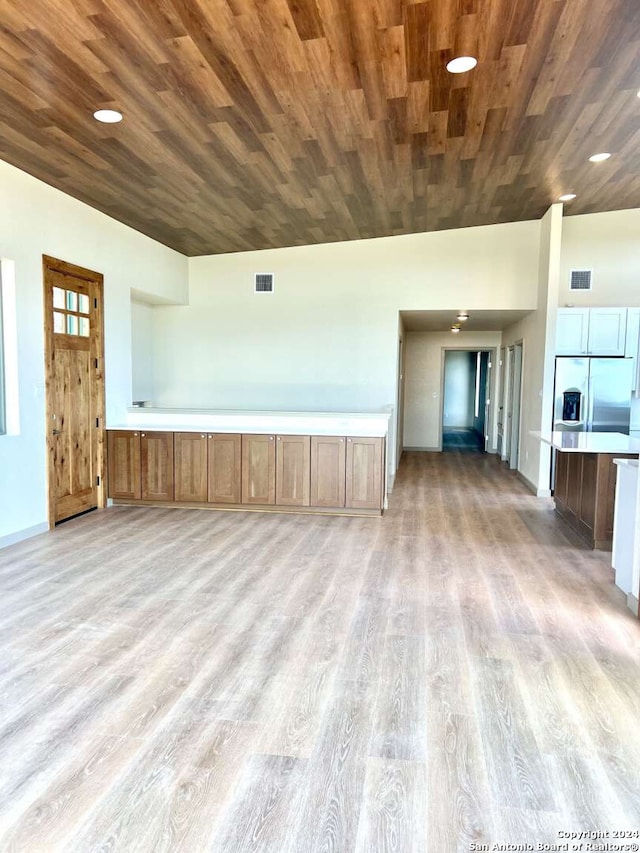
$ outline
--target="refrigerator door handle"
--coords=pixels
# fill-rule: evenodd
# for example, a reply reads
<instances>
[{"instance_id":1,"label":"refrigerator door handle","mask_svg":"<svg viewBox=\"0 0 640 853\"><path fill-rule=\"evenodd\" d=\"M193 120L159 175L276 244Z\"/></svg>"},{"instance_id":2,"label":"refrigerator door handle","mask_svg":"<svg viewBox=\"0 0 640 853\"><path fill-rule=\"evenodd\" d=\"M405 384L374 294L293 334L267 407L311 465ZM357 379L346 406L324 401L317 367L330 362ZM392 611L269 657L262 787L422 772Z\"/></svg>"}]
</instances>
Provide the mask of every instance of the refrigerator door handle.
<instances>
[{"instance_id":1,"label":"refrigerator door handle","mask_svg":"<svg viewBox=\"0 0 640 853\"><path fill-rule=\"evenodd\" d=\"M593 431L594 400L593 387L593 378L590 373L588 380L587 387L588 396L587 403L587 410L586 427L587 431Z\"/></svg>"}]
</instances>

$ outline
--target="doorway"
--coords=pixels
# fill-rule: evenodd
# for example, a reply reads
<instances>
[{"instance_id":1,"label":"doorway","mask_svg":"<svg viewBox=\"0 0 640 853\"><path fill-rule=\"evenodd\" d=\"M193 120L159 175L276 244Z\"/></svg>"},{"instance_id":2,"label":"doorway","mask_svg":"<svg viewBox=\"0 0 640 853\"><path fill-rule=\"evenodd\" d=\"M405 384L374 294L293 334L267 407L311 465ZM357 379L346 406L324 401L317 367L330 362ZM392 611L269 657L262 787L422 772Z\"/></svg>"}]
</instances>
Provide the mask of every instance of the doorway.
<instances>
[{"instance_id":1,"label":"doorway","mask_svg":"<svg viewBox=\"0 0 640 853\"><path fill-rule=\"evenodd\" d=\"M101 274L43 255L46 413L46 441L48 465L48 505L50 526L91 509L105 506L106 498L104 478L104 415L103 278Z\"/></svg>"},{"instance_id":2,"label":"doorway","mask_svg":"<svg viewBox=\"0 0 640 853\"><path fill-rule=\"evenodd\" d=\"M479 350L445 350L444 355L443 400L441 425L442 429L442 451L488 452L490 446L491 364L490 352Z\"/></svg>"}]
</instances>

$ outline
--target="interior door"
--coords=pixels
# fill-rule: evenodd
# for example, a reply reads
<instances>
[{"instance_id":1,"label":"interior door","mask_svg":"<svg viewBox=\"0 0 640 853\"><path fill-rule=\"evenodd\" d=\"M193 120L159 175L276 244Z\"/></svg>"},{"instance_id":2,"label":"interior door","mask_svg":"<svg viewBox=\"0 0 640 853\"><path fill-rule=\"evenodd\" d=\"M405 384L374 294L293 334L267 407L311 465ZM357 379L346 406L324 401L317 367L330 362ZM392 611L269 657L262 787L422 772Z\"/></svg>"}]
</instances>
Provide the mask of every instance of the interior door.
<instances>
[{"instance_id":1,"label":"interior door","mask_svg":"<svg viewBox=\"0 0 640 853\"><path fill-rule=\"evenodd\" d=\"M398 391L397 414L396 421L397 425L396 448L396 471L398 468L403 451L404 412L405 387L404 378L404 344L402 336L399 337L398 352Z\"/></svg>"},{"instance_id":2,"label":"interior door","mask_svg":"<svg viewBox=\"0 0 640 853\"><path fill-rule=\"evenodd\" d=\"M46 437L48 456L48 496L50 525L90 509L105 505L104 474L104 400L102 303L103 279L100 274L49 257L43 256L46 378Z\"/></svg>"},{"instance_id":3,"label":"interior door","mask_svg":"<svg viewBox=\"0 0 640 853\"><path fill-rule=\"evenodd\" d=\"M505 413L505 391L506 361L506 350L503 346L499 352L499 384L497 418L497 453L503 459L504 443L504 435L505 431L504 427Z\"/></svg>"},{"instance_id":4,"label":"interior door","mask_svg":"<svg viewBox=\"0 0 640 853\"><path fill-rule=\"evenodd\" d=\"M514 355L515 349L513 345L507 348L506 371L506 397L504 406L505 414L504 424L505 436L503 458L506 462L510 460L512 431L513 411L514 362Z\"/></svg>"},{"instance_id":5,"label":"interior door","mask_svg":"<svg viewBox=\"0 0 640 853\"><path fill-rule=\"evenodd\" d=\"M491 448L491 431L492 427L491 420L492 382L493 360L495 356L492 352L482 353L482 358L486 360L485 387L484 394L484 450L488 453Z\"/></svg>"},{"instance_id":6,"label":"interior door","mask_svg":"<svg viewBox=\"0 0 640 853\"><path fill-rule=\"evenodd\" d=\"M521 394L522 360L523 353L522 344L519 343L514 346L513 360L511 374L511 407L509 462L510 469L517 469L519 460L520 430L520 410Z\"/></svg>"}]
</instances>

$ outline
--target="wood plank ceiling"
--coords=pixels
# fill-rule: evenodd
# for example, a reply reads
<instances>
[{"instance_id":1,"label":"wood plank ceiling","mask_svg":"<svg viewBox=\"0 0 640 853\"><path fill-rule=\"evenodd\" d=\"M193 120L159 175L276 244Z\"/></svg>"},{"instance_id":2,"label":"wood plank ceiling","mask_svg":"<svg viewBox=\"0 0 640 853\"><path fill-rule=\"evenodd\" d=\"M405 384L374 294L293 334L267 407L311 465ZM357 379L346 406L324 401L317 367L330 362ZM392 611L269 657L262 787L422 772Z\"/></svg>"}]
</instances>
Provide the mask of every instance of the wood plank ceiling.
<instances>
[{"instance_id":1,"label":"wood plank ceiling","mask_svg":"<svg viewBox=\"0 0 640 853\"><path fill-rule=\"evenodd\" d=\"M0 158L187 255L194 255L374 237L536 218L563 192L577 192L568 214L640 207L640 0L184 0L2 0L0 7ZM448 60L463 53L479 57L476 70L454 77L444 69ZM91 116L97 108L117 108L126 116L120 125L99 125ZM605 163L591 165L587 157L605 150L615 155Z\"/></svg>"}]
</instances>

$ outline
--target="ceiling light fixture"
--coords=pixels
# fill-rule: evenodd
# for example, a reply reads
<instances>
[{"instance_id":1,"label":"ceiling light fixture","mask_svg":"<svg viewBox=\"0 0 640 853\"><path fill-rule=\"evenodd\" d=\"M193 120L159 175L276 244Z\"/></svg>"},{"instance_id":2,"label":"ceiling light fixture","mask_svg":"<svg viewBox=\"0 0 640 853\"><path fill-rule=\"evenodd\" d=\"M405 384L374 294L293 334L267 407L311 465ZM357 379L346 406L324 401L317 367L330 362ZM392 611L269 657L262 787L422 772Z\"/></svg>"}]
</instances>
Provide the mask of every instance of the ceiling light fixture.
<instances>
[{"instance_id":1,"label":"ceiling light fixture","mask_svg":"<svg viewBox=\"0 0 640 853\"><path fill-rule=\"evenodd\" d=\"M612 155L609 153L601 153L593 155L589 158L590 162L596 163L603 162L611 158Z\"/></svg>"},{"instance_id":2,"label":"ceiling light fixture","mask_svg":"<svg viewBox=\"0 0 640 853\"><path fill-rule=\"evenodd\" d=\"M576 194L570 193L559 196L559 201L564 202L572 201L576 198Z\"/></svg>"},{"instance_id":3,"label":"ceiling light fixture","mask_svg":"<svg viewBox=\"0 0 640 853\"><path fill-rule=\"evenodd\" d=\"M469 314L465 312L460 312L457 316L457 320L461 322L466 322L469 318Z\"/></svg>"},{"instance_id":4,"label":"ceiling light fixture","mask_svg":"<svg viewBox=\"0 0 640 853\"><path fill-rule=\"evenodd\" d=\"M461 330L459 325L453 325L451 328L451 332L454 333L460 333Z\"/></svg>"},{"instance_id":5,"label":"ceiling light fixture","mask_svg":"<svg viewBox=\"0 0 640 853\"><path fill-rule=\"evenodd\" d=\"M476 67L477 63L477 59L470 56L462 56L453 59L448 63L446 67L449 72L455 74L464 73L469 71Z\"/></svg>"},{"instance_id":6,"label":"ceiling light fixture","mask_svg":"<svg viewBox=\"0 0 640 853\"><path fill-rule=\"evenodd\" d=\"M123 115L119 111L107 109L101 109L93 112L93 117L98 121L104 123L117 123L123 120Z\"/></svg>"}]
</instances>

